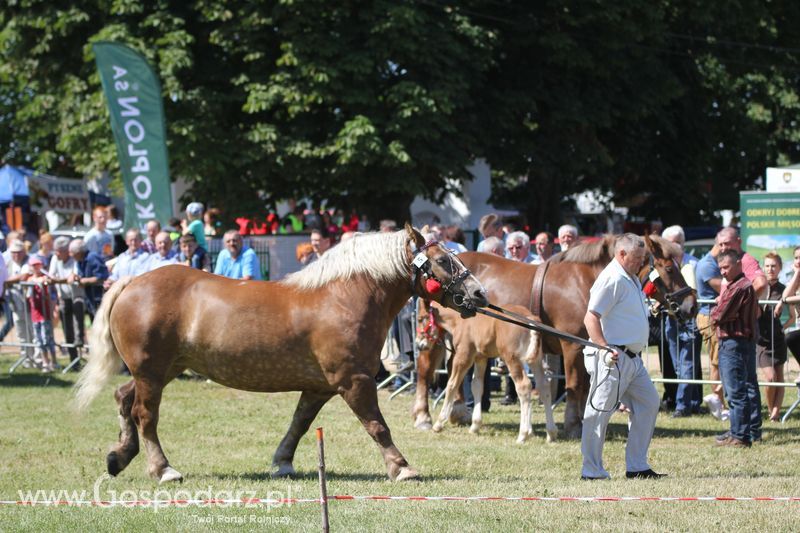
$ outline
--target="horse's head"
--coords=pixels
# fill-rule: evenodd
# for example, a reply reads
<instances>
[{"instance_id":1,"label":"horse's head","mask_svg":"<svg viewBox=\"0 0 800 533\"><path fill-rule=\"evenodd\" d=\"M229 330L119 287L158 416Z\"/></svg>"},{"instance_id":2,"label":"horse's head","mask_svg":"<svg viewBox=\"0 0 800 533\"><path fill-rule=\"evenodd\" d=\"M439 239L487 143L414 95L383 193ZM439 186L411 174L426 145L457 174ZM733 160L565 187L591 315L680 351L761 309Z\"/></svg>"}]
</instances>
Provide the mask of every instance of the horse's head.
<instances>
[{"instance_id":1,"label":"horse's head","mask_svg":"<svg viewBox=\"0 0 800 533\"><path fill-rule=\"evenodd\" d=\"M433 300L444 306L457 310L465 318L475 316L477 308L488 305L486 290L478 280L453 253L436 240L426 240L420 232L406 224L405 229L408 236L408 245L412 275L412 285L414 293L423 298Z\"/></svg>"},{"instance_id":2,"label":"horse's head","mask_svg":"<svg viewBox=\"0 0 800 533\"><path fill-rule=\"evenodd\" d=\"M442 339L444 332L440 325L439 312L431 303L430 301L419 298L417 304L417 312L416 337L415 341L417 346L420 351L428 350L432 349L434 345Z\"/></svg>"},{"instance_id":3,"label":"horse's head","mask_svg":"<svg viewBox=\"0 0 800 533\"><path fill-rule=\"evenodd\" d=\"M643 281L645 293L650 297L655 299L673 316L683 321L693 318L697 312L697 300L695 292L686 282L681 272L682 250L676 245L659 237L646 235L644 239L649 253L650 261L644 264L639 277Z\"/></svg>"}]
</instances>

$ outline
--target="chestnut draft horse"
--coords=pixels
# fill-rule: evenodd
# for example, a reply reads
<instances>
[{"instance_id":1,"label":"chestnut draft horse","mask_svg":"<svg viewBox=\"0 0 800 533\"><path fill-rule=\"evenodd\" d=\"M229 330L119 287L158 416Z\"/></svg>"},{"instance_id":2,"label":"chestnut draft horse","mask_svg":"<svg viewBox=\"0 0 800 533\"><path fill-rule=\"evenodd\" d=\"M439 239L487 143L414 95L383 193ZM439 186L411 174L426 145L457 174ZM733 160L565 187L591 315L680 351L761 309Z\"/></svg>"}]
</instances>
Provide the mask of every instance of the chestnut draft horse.
<instances>
[{"instance_id":1,"label":"chestnut draft horse","mask_svg":"<svg viewBox=\"0 0 800 533\"><path fill-rule=\"evenodd\" d=\"M167 266L130 280L118 281L106 295L91 331L91 358L77 383L77 407L85 407L102 389L124 360L134 379L115 391L121 428L119 439L107 456L108 474L115 475L124 469L139 451L139 432L144 442L149 474L162 482L182 479L182 475L171 467L160 445L157 430L162 389L187 368L226 386L256 392L302 391L293 419L272 460L276 475L292 475L295 448L324 404L339 393L377 444L383 456L391 480L402 480L418 476L394 444L378 405L375 376L380 364L380 351L393 318L413 294L439 302L468 316L487 303L484 289L457 258L435 241L426 243L421 234L408 225L400 232L362 234L333 248L315 263L279 282L233 280L181 266Z\"/></svg>"},{"instance_id":2,"label":"chestnut draft horse","mask_svg":"<svg viewBox=\"0 0 800 533\"><path fill-rule=\"evenodd\" d=\"M545 275L541 298L541 318L543 323L575 336L588 338L583 322L588 304L589 291L596 278L613 257L616 237L609 235L597 243L583 244L552 257ZM540 266L511 261L491 254L467 252L458 256L486 287L491 302L501 305L518 304L533 310L533 285L535 273ZM676 245L656 236L645 236L649 259L643 266L639 277L645 281L652 270L658 273L655 298L681 319L689 319L696 314L696 298L680 273L681 250ZM564 425L565 434L570 438L580 438L583 408L589 392L588 375L583 365L582 346L544 333L542 337L542 348L545 353L559 354L563 356L567 396ZM441 365L445 350L442 343L436 343L432 349L420 351L418 362L418 381L412 414L416 428L429 430L432 426L427 393L436 369Z\"/></svg>"}]
</instances>

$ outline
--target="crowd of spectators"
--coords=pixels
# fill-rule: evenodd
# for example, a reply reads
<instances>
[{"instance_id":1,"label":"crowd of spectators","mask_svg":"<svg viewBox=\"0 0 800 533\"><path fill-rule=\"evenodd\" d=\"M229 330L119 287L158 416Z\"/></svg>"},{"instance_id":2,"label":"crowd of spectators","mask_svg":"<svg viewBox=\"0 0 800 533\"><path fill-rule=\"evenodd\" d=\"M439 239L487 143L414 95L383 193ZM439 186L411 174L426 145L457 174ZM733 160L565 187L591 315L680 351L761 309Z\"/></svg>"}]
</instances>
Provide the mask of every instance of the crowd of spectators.
<instances>
[{"instance_id":1,"label":"crowd of spectators","mask_svg":"<svg viewBox=\"0 0 800 533\"><path fill-rule=\"evenodd\" d=\"M212 212L212 217L205 216L203 205L194 201L187 206L184 220L172 219L169 227L163 229L157 220L147 221L143 232L136 228L128 228L123 235L124 246L115 246L115 234L119 234L121 226L114 210L99 205L92 210L92 226L82 238L57 237L43 231L36 240L24 239L25 232L10 231L0 242L7 249L0 259L0 281L4 290L2 304L5 323L0 331L0 342L14 327L21 352L23 366L40 368L42 372L51 372L59 367L53 325L59 323L63 332L62 350L70 357L70 368L78 370L80 350L85 343L87 322L91 322L100 305L104 292L121 279L138 276L167 265L181 265L210 272L212 267L207 238L223 237L224 249L220 252L214 267L214 273L237 279L262 279L258 258L252 249L246 246L237 230L231 230L220 236L217 211ZM115 232L109 228L110 221Z\"/></svg>"}]
</instances>

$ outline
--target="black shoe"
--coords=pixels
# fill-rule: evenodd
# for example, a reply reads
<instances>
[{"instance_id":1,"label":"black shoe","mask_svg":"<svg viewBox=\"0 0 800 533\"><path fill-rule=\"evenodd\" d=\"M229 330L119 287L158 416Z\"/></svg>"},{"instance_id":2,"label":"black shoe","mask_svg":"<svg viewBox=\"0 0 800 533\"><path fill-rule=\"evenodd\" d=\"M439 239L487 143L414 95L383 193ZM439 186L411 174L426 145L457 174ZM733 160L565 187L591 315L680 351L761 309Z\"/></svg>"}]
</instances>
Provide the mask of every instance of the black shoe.
<instances>
[{"instance_id":1,"label":"black shoe","mask_svg":"<svg viewBox=\"0 0 800 533\"><path fill-rule=\"evenodd\" d=\"M726 431L725 433L715 436L715 441L720 442L727 440L730 436L731 438L731 433L730 431Z\"/></svg>"},{"instance_id":2,"label":"black shoe","mask_svg":"<svg viewBox=\"0 0 800 533\"><path fill-rule=\"evenodd\" d=\"M504 406L514 405L519 402L518 401L517 399L512 398L508 396L505 396L500 402L500 404Z\"/></svg>"},{"instance_id":3,"label":"black shoe","mask_svg":"<svg viewBox=\"0 0 800 533\"><path fill-rule=\"evenodd\" d=\"M629 479L658 479L666 476L666 474L660 474L655 472L651 469L637 472L626 472L626 477Z\"/></svg>"},{"instance_id":4,"label":"black shoe","mask_svg":"<svg viewBox=\"0 0 800 533\"><path fill-rule=\"evenodd\" d=\"M610 478L605 477L594 477L586 476L582 475L580 478L582 480L587 481L602 480L606 480Z\"/></svg>"},{"instance_id":5,"label":"black shoe","mask_svg":"<svg viewBox=\"0 0 800 533\"><path fill-rule=\"evenodd\" d=\"M691 416L691 413L687 411L683 410L677 410L677 409L672 413L671 418L678 418L687 417Z\"/></svg>"}]
</instances>

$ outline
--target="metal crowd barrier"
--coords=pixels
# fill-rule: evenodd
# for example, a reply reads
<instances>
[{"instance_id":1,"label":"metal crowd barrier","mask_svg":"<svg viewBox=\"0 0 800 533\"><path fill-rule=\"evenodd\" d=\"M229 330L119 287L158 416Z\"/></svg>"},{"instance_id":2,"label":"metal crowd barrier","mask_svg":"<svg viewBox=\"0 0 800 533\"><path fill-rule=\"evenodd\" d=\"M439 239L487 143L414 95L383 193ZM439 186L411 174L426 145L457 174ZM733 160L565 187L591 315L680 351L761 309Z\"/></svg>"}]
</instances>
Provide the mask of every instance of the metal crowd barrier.
<instances>
[{"instance_id":1,"label":"metal crowd barrier","mask_svg":"<svg viewBox=\"0 0 800 533\"><path fill-rule=\"evenodd\" d=\"M791 414L800 404L800 379L796 382L768 382L758 381L759 387L771 387L794 388L798 390L798 398L789 408L780 421L785 422ZM653 377L652 381L658 383L673 384L721 385L721 380L701 379L688 379ZM670 353L666 338L665 323L667 314L663 309L660 313L660 340L659 361L662 372L665 365L664 356ZM681 324L680 321L674 320L676 345L680 345L679 338L681 333L685 328L685 324ZM772 310L781 302L777 300L759 300L759 305L766 305ZM770 335L771 345L774 345L775 337L775 322L770 320ZM703 345L701 330L696 325L696 320L693 320L694 326L694 334L701 337L700 348L701 354ZM698 305L708 304L716 306L716 300L704 299L697 299ZM694 342L692 346L692 359L697 361ZM683 367L674 369L677 376L681 375ZM643 355L649 358L650 354L650 346ZM701 364L700 371L705 371L702 366L702 359L700 359ZM774 364L774 353L772 353L772 363ZM707 370L710 374L710 362ZM788 353L786 365L789 363ZM684 362L678 358L680 363Z\"/></svg>"},{"instance_id":2,"label":"metal crowd barrier","mask_svg":"<svg viewBox=\"0 0 800 533\"><path fill-rule=\"evenodd\" d=\"M44 290L48 291L55 285L29 282L25 281L16 283L5 288L5 301L1 304L6 321L12 321L11 325L7 322L3 327L7 335L13 327L17 336L18 342L0 341L0 346L10 346L22 349L20 356L12 365L9 370L9 374L13 374L16 370L27 361L34 365L34 350L41 347L34 337L30 305L28 298L28 289L35 287L40 287ZM68 348L75 348L78 352L78 357L62 368L61 373L67 373L84 359L88 345L80 339L76 339L75 343L55 342L55 325L53 326L53 334L57 357L59 351L63 354ZM17 310L20 318L19 323L12 318L14 305L20 306ZM55 309L59 308L57 299L52 302ZM48 318L52 323L52 313ZM24 332L20 331L20 325L24 328ZM76 338L79 332L75 332Z\"/></svg>"}]
</instances>

